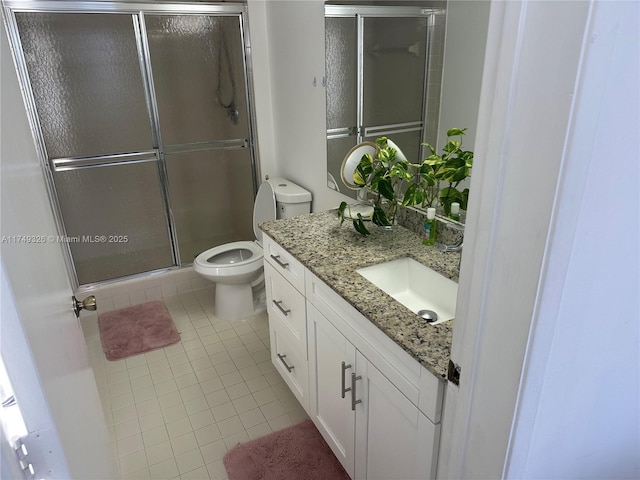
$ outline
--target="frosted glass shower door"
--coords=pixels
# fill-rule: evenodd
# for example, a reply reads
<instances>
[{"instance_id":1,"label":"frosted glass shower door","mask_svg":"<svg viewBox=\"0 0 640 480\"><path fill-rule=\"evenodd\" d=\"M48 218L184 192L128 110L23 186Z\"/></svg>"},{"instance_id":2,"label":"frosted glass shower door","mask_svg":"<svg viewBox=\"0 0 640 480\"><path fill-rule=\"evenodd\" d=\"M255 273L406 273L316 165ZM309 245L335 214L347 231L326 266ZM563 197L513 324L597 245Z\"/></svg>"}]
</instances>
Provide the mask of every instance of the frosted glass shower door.
<instances>
[{"instance_id":1,"label":"frosted glass shower door","mask_svg":"<svg viewBox=\"0 0 640 480\"><path fill-rule=\"evenodd\" d=\"M181 264L189 264L202 251L227 242L253 239L252 216L255 182L250 140L250 126L247 99L244 50L240 15L156 15L145 14L144 19L153 75L162 153L167 166L169 201L174 222Z\"/></svg>"},{"instance_id":2,"label":"frosted glass shower door","mask_svg":"<svg viewBox=\"0 0 640 480\"><path fill-rule=\"evenodd\" d=\"M325 24L326 66L327 78L326 98L327 110L327 162L328 182L333 182L340 191L348 195L353 193L346 188L341 180L340 174L342 162L347 152L359 142L357 113L358 109L358 73L357 68L358 60L357 21L355 17L325 17Z\"/></svg>"},{"instance_id":3,"label":"frosted glass shower door","mask_svg":"<svg viewBox=\"0 0 640 480\"><path fill-rule=\"evenodd\" d=\"M57 199L79 285L83 285L171 266L174 262L158 168L158 155L154 148L135 31L135 16L123 14L17 12L15 17L47 157L52 173Z\"/></svg>"},{"instance_id":4,"label":"frosted glass shower door","mask_svg":"<svg viewBox=\"0 0 640 480\"><path fill-rule=\"evenodd\" d=\"M364 17L363 32L363 56L362 123L364 130L363 136L367 141L386 135L394 140L410 161L418 162L423 132L423 114L425 87L425 70L428 22L427 17Z\"/></svg>"}]
</instances>

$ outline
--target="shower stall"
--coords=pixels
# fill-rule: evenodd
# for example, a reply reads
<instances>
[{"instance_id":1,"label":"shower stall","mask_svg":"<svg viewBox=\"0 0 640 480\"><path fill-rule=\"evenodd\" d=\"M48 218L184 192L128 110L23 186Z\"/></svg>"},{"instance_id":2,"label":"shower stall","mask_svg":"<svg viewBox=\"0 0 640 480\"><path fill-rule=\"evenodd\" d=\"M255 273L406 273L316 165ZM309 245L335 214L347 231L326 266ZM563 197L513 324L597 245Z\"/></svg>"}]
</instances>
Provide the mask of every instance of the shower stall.
<instances>
[{"instance_id":1,"label":"shower stall","mask_svg":"<svg viewBox=\"0 0 640 480\"><path fill-rule=\"evenodd\" d=\"M38 152L41 157L60 236L46 241L63 242L73 283L77 287L191 264L195 256L204 250L231 241L251 239L253 201L259 179L254 141L255 123L251 108L250 63L246 8L244 4L89 2L5 0L3 11Z\"/></svg>"}]
</instances>

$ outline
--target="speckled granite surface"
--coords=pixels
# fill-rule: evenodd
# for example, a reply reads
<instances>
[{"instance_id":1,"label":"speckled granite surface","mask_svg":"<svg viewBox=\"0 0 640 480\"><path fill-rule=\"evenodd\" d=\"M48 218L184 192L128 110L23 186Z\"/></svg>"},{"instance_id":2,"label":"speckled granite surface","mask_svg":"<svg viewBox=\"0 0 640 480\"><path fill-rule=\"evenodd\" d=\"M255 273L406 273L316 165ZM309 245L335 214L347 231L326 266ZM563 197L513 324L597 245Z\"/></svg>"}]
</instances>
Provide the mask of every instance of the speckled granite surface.
<instances>
[{"instance_id":1,"label":"speckled granite surface","mask_svg":"<svg viewBox=\"0 0 640 480\"><path fill-rule=\"evenodd\" d=\"M261 225L262 230L284 248L367 318L426 368L440 378L446 379L446 375L452 339L453 320L436 325L426 324L422 319L354 271L359 268L376 264L402 257L409 256L457 282L460 255L456 253L441 253L435 247L423 245L418 235L404 227L394 226L391 231L371 225L372 235L366 238L356 233L352 226L346 222L340 226L335 210L268 222Z\"/></svg>"}]
</instances>

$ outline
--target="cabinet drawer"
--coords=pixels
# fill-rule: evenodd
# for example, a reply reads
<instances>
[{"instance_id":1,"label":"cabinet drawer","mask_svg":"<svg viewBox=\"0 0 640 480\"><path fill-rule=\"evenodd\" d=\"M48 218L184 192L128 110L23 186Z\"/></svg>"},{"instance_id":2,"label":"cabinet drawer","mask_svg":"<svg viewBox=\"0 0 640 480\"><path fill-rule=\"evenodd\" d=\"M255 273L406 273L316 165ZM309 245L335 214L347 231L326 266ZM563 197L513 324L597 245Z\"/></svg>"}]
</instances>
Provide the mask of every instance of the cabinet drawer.
<instances>
[{"instance_id":1,"label":"cabinet drawer","mask_svg":"<svg viewBox=\"0 0 640 480\"><path fill-rule=\"evenodd\" d=\"M276 368L307 413L309 412L309 393L308 364L306 352L301 351L299 344L291 334L288 328L279 319L275 319L272 323L270 320L270 332L271 354L272 362Z\"/></svg>"},{"instance_id":2,"label":"cabinet drawer","mask_svg":"<svg viewBox=\"0 0 640 480\"><path fill-rule=\"evenodd\" d=\"M270 324L272 320L279 319L284 327L288 329L302 352L306 355L307 348L306 317L306 303L303 295L299 292L274 269L269 263L265 263L265 278L267 305Z\"/></svg>"},{"instance_id":3,"label":"cabinet drawer","mask_svg":"<svg viewBox=\"0 0 640 480\"><path fill-rule=\"evenodd\" d=\"M263 235L263 247L265 263L271 265L301 293L304 294L305 285L304 274L305 269L301 263L279 245L266 235Z\"/></svg>"}]
</instances>

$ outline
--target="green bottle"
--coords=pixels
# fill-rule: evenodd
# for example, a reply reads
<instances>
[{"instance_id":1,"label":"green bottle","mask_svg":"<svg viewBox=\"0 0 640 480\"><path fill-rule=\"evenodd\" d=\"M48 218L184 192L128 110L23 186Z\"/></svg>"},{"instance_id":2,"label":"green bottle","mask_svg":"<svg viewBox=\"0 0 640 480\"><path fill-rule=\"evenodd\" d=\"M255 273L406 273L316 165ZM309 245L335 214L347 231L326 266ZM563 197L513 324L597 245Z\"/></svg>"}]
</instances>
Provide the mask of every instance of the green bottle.
<instances>
[{"instance_id":1,"label":"green bottle","mask_svg":"<svg viewBox=\"0 0 640 480\"><path fill-rule=\"evenodd\" d=\"M424 223L424 230L423 243L426 245L434 245L435 241L436 231L436 227L437 223L435 219L435 208L427 208L427 214Z\"/></svg>"},{"instance_id":2,"label":"green bottle","mask_svg":"<svg viewBox=\"0 0 640 480\"><path fill-rule=\"evenodd\" d=\"M456 221L460 221L460 203L456 202L451 203L451 204L449 217L454 220Z\"/></svg>"}]
</instances>

